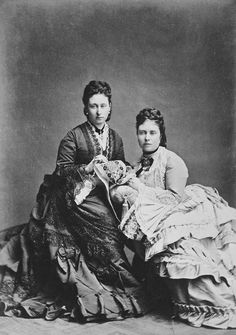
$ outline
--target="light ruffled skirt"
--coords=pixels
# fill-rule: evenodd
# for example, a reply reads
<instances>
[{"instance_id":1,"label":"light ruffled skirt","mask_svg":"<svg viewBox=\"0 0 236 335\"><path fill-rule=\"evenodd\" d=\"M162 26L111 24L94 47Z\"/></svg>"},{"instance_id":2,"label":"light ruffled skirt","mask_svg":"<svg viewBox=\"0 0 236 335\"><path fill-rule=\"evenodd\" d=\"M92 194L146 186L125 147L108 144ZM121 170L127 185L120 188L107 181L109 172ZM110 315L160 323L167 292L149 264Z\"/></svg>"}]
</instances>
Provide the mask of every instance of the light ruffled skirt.
<instances>
[{"instance_id":1,"label":"light ruffled skirt","mask_svg":"<svg viewBox=\"0 0 236 335\"><path fill-rule=\"evenodd\" d=\"M218 194L216 190L199 185L191 185L186 188L185 197L182 202L175 206L164 204L144 193L139 196L122 221L120 228L127 237L133 240L141 240L145 247L145 260L149 262L154 276L162 277L168 286L173 304L175 316L195 327L205 326L224 329L231 328L236 328L236 235L235 228L236 210L230 207Z\"/></svg>"}]
</instances>

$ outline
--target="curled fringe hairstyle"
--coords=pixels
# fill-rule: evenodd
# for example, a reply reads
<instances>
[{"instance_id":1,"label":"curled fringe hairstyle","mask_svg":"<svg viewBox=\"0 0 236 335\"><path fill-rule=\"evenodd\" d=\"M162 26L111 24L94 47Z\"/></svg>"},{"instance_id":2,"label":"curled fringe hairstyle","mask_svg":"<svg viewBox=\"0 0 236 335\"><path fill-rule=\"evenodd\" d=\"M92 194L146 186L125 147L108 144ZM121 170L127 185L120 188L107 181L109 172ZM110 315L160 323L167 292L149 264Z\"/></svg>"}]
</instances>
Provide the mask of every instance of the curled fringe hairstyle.
<instances>
[{"instance_id":1,"label":"curled fringe hairstyle","mask_svg":"<svg viewBox=\"0 0 236 335\"><path fill-rule=\"evenodd\" d=\"M97 81L93 80L88 83L85 88L84 91L82 99L84 106L84 114L86 115L89 100L93 95L98 94L103 94L107 97L110 104L111 105L112 104L111 101L112 94L111 93L111 88L109 84L107 82L103 81ZM110 112L106 121L109 121L111 116L111 111L113 110L110 110Z\"/></svg>"},{"instance_id":2,"label":"curled fringe hairstyle","mask_svg":"<svg viewBox=\"0 0 236 335\"><path fill-rule=\"evenodd\" d=\"M150 120L155 122L156 125L158 125L160 132L161 137L160 142L160 146L166 147L167 145L167 140L166 136L165 131L164 119L160 111L155 108L144 108L144 109L140 111L138 115L136 117L136 129L137 133L138 131L139 126L145 122L146 120Z\"/></svg>"}]
</instances>

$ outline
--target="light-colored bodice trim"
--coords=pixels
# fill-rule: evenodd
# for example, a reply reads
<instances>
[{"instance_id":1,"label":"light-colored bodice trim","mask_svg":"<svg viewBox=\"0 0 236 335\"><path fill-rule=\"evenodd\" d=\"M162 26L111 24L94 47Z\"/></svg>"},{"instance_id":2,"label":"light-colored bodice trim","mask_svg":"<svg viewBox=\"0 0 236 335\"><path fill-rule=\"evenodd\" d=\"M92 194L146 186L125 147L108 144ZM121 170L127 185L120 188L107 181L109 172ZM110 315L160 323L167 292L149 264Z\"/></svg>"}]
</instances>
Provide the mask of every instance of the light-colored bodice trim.
<instances>
[{"instance_id":1,"label":"light-colored bodice trim","mask_svg":"<svg viewBox=\"0 0 236 335\"><path fill-rule=\"evenodd\" d=\"M165 190L165 175L167 163L168 156L168 152L166 148L160 146L156 152L150 156L154 160L152 165L149 170L150 171L143 171L140 175L139 179L147 186L155 188L156 187L160 187ZM140 165L139 164L138 169L142 166Z\"/></svg>"}]
</instances>

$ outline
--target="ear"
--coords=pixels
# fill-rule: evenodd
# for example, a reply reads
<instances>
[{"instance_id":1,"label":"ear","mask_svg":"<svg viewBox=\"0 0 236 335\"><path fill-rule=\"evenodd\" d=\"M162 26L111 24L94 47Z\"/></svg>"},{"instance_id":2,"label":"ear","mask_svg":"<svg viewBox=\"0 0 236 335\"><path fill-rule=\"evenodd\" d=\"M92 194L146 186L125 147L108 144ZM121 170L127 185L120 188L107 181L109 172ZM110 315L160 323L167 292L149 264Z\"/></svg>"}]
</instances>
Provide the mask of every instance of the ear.
<instances>
[{"instance_id":1,"label":"ear","mask_svg":"<svg viewBox=\"0 0 236 335\"><path fill-rule=\"evenodd\" d=\"M88 114L87 107L85 105L84 109L84 113L86 117Z\"/></svg>"}]
</instances>

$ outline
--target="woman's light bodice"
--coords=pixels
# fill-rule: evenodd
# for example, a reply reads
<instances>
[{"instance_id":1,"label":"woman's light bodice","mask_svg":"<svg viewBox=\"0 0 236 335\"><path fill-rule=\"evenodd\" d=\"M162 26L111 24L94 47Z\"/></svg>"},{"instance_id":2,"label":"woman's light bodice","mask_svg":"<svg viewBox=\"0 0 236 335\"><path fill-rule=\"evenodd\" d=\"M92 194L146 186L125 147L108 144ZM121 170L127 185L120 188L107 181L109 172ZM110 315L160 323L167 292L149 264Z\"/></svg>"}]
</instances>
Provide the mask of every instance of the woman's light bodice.
<instances>
[{"instance_id":1,"label":"woman's light bodice","mask_svg":"<svg viewBox=\"0 0 236 335\"><path fill-rule=\"evenodd\" d=\"M163 147L160 146L156 152L152 155L150 156L154 159L153 163L148 171L144 171L140 174L139 178L141 182L142 182L147 186L154 188L159 187L163 189L165 189L165 177L167 162L167 150ZM140 168L140 166L137 167Z\"/></svg>"}]
</instances>

